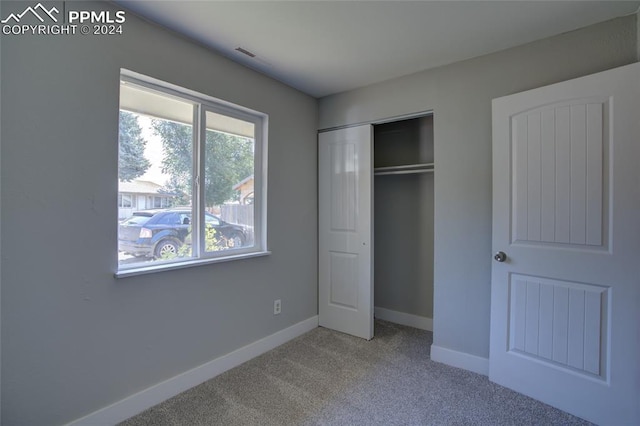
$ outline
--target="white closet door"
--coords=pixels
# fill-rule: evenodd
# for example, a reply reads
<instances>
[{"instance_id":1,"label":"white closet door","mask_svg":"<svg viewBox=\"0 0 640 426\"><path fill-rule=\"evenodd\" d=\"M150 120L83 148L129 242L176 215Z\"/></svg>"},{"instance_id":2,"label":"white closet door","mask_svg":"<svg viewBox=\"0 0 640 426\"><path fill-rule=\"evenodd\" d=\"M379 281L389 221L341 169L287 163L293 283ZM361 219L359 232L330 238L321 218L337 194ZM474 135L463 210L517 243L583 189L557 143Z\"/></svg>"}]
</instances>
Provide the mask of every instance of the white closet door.
<instances>
[{"instance_id":1,"label":"white closet door","mask_svg":"<svg viewBox=\"0 0 640 426\"><path fill-rule=\"evenodd\" d=\"M640 420L640 181L638 170L640 155L640 63L494 100L493 109L493 250L506 253L506 260L493 261L492 279L490 373L491 380L595 423L606 425L639 425Z\"/></svg>"},{"instance_id":2,"label":"white closet door","mask_svg":"<svg viewBox=\"0 0 640 426\"><path fill-rule=\"evenodd\" d=\"M319 325L369 340L373 337L373 293L372 200L372 151L373 129L371 125L356 127L320 133L319 138Z\"/></svg>"}]
</instances>

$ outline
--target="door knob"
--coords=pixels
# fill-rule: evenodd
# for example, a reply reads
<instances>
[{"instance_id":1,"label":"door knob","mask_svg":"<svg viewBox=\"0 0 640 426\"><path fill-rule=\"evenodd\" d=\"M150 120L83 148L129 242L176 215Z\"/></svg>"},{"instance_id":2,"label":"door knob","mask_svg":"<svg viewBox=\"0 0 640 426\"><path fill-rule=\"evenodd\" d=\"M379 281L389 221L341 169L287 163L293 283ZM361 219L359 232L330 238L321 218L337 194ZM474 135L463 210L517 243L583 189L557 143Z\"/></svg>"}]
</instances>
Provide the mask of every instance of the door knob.
<instances>
[{"instance_id":1,"label":"door knob","mask_svg":"<svg viewBox=\"0 0 640 426\"><path fill-rule=\"evenodd\" d=\"M503 262L507 259L507 255L503 252L502 251L498 251L494 256L494 259L498 262Z\"/></svg>"}]
</instances>

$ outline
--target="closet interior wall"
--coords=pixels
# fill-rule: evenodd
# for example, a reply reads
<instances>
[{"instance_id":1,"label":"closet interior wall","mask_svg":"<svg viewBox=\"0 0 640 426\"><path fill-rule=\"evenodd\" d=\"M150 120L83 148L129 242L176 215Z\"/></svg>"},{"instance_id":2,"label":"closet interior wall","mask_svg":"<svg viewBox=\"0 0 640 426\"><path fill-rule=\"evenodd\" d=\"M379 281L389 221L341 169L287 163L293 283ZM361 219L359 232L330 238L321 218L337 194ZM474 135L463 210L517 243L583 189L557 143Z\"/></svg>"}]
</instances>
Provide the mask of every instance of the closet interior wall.
<instances>
[{"instance_id":1,"label":"closet interior wall","mask_svg":"<svg viewBox=\"0 0 640 426\"><path fill-rule=\"evenodd\" d=\"M374 125L374 303L376 307L426 318L433 319L434 201L433 142L433 115L418 118ZM388 172L394 166L411 166L419 164L422 169L406 172L413 167L400 168L395 172Z\"/></svg>"}]
</instances>

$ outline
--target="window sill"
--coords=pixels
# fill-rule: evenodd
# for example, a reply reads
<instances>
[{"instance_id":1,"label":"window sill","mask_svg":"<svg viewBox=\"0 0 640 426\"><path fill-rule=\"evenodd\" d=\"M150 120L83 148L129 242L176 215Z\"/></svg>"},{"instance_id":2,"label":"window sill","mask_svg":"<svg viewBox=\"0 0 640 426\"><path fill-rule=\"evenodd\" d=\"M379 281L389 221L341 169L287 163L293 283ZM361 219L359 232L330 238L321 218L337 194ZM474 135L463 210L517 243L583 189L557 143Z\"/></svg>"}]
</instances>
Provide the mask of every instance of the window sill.
<instances>
[{"instance_id":1,"label":"window sill","mask_svg":"<svg viewBox=\"0 0 640 426\"><path fill-rule=\"evenodd\" d=\"M118 271L114 274L115 278L123 278L140 275L155 273L211 264L245 259L259 257L268 256L272 253L269 251L260 251L256 252L246 253L216 258L199 259L177 263L165 264L131 268Z\"/></svg>"}]
</instances>

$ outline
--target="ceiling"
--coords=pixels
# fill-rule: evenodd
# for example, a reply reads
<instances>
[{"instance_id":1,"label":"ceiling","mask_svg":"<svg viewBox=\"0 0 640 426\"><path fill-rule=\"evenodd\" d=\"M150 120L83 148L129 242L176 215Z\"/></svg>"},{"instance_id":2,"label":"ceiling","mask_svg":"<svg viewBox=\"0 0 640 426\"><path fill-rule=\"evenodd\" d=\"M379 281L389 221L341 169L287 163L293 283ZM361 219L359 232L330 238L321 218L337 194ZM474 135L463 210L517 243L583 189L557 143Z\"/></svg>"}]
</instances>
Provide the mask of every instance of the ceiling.
<instances>
[{"instance_id":1,"label":"ceiling","mask_svg":"<svg viewBox=\"0 0 640 426\"><path fill-rule=\"evenodd\" d=\"M418 1L189 1L115 0L118 5L198 41L235 61L259 71L315 97L321 97L497 51L636 12L640 6L640 1ZM255 57L236 51L238 47L253 53Z\"/></svg>"}]
</instances>

